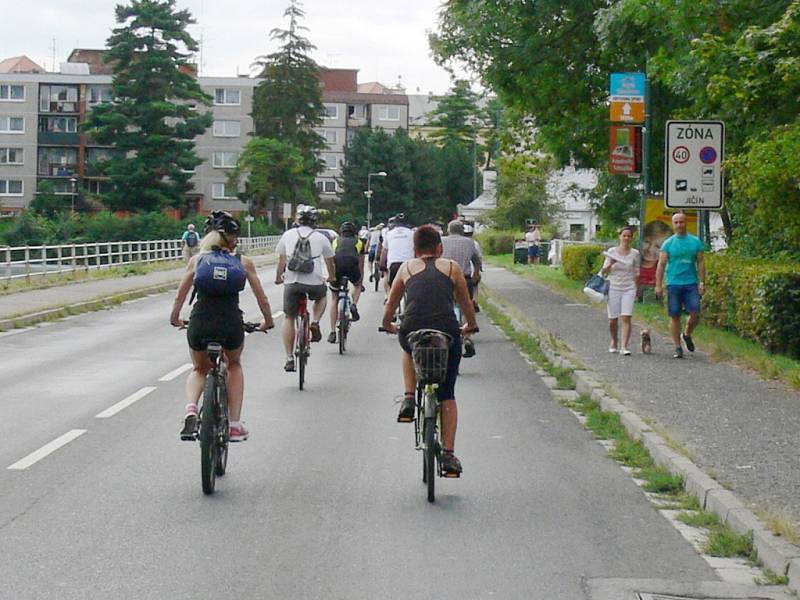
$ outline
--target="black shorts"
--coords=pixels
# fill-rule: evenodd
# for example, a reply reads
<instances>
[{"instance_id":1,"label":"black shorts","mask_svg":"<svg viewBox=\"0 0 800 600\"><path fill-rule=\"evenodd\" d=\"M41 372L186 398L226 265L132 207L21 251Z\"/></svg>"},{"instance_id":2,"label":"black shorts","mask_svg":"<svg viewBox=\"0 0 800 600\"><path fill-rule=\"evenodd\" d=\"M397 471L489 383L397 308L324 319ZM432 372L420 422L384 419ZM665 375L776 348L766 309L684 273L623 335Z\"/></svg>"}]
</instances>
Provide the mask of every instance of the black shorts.
<instances>
[{"instance_id":1,"label":"black shorts","mask_svg":"<svg viewBox=\"0 0 800 600\"><path fill-rule=\"evenodd\" d=\"M313 285L298 283L284 284L283 308L286 318L294 318L298 315L300 298L306 295L311 300L315 301L320 300L326 297L326 284Z\"/></svg>"},{"instance_id":2,"label":"black shorts","mask_svg":"<svg viewBox=\"0 0 800 600\"><path fill-rule=\"evenodd\" d=\"M191 314L187 332L187 340L191 349L197 351L204 351L210 342L218 342L225 350L234 350L240 348L244 342L244 333L243 320L241 310L236 313L210 315L205 313Z\"/></svg>"},{"instance_id":3,"label":"black shorts","mask_svg":"<svg viewBox=\"0 0 800 600\"><path fill-rule=\"evenodd\" d=\"M390 265L388 272L389 273L388 278L388 284L391 289L391 287L399 269L403 262L395 262Z\"/></svg>"},{"instance_id":4,"label":"black shorts","mask_svg":"<svg viewBox=\"0 0 800 600\"><path fill-rule=\"evenodd\" d=\"M459 370L460 362L462 354L462 342L461 335L452 336L453 341L449 349L448 358L446 379L444 383L440 384L437 390L437 395L440 401L455 399L455 385ZM412 350L407 338L408 334L413 332L400 332L398 338L401 348L406 352L410 354Z\"/></svg>"},{"instance_id":5,"label":"black shorts","mask_svg":"<svg viewBox=\"0 0 800 600\"><path fill-rule=\"evenodd\" d=\"M362 277L358 259L353 260L348 260L336 261L336 283L335 287L338 288L342 278L347 277L350 283L356 285L360 284Z\"/></svg>"}]
</instances>

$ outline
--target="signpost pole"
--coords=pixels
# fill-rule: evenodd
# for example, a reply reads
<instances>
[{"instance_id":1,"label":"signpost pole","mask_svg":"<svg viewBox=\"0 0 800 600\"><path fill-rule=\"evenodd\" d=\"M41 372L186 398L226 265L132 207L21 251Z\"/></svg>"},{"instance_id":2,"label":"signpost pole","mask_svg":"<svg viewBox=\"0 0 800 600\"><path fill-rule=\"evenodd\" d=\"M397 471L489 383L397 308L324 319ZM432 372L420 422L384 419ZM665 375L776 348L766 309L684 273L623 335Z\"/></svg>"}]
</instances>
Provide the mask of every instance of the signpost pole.
<instances>
[{"instance_id":1,"label":"signpost pole","mask_svg":"<svg viewBox=\"0 0 800 600\"><path fill-rule=\"evenodd\" d=\"M640 202L639 221L639 251L642 252L643 247L646 204L650 189L650 172L651 126L651 98L650 83L648 75L648 71L649 53L645 58L645 122L642 131L642 190Z\"/></svg>"}]
</instances>

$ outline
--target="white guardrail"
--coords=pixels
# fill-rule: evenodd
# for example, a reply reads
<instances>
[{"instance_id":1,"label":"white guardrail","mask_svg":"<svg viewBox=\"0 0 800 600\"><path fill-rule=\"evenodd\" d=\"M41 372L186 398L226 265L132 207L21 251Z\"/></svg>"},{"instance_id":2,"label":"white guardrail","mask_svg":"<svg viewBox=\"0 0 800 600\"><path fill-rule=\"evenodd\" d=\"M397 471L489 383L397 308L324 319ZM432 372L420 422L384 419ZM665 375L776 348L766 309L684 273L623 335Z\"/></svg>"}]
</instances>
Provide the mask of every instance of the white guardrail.
<instances>
[{"instance_id":1,"label":"white guardrail","mask_svg":"<svg viewBox=\"0 0 800 600\"><path fill-rule=\"evenodd\" d=\"M179 239L166 240L98 242L78 244L8 247L0 246L0 280L10 280L114 267L125 265L175 260L181 260L183 256L183 242ZM239 248L245 253L251 253L256 250L274 251L281 236L239 237Z\"/></svg>"}]
</instances>

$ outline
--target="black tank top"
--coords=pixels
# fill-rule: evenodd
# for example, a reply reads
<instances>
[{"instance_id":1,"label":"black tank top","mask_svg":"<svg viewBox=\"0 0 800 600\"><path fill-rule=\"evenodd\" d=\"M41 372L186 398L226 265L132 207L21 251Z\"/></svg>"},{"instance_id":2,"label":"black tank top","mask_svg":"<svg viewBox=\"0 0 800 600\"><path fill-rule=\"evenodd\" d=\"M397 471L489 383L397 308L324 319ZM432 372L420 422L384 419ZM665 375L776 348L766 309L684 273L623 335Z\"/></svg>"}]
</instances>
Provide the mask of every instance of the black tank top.
<instances>
[{"instance_id":1,"label":"black tank top","mask_svg":"<svg viewBox=\"0 0 800 600\"><path fill-rule=\"evenodd\" d=\"M405 293L406 305L400 329L404 333L426 328L437 329L456 336L460 333L459 325L454 312L454 282L449 276L441 272L436 266L436 257L424 258L425 264L425 269L410 276L406 283L406 289Z\"/></svg>"}]
</instances>

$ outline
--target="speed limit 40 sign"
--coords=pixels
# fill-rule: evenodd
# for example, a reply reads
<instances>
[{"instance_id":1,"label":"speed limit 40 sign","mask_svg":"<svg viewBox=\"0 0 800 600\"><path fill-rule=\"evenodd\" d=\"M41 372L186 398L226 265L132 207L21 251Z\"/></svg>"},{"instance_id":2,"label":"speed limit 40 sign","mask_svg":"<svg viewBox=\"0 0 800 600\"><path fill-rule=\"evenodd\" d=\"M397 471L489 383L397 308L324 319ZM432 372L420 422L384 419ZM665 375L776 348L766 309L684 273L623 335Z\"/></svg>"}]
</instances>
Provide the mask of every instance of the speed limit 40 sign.
<instances>
[{"instance_id":1,"label":"speed limit 40 sign","mask_svg":"<svg viewBox=\"0 0 800 600\"><path fill-rule=\"evenodd\" d=\"M720 121L668 121L666 135L665 170L665 203L668 208L721 209L723 202L723 183L722 164L724 153L724 142L725 130L724 123Z\"/></svg>"}]
</instances>

